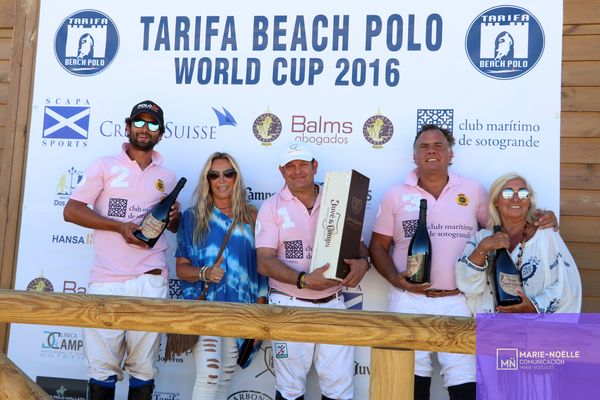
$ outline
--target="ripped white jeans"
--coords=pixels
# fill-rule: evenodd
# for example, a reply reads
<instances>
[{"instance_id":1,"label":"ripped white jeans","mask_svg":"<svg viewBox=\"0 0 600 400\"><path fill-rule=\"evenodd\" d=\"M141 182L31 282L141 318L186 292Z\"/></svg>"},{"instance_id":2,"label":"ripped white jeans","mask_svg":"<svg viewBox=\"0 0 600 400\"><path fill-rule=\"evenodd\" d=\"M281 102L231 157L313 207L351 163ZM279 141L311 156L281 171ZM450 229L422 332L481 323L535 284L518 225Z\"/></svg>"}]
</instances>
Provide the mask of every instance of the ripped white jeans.
<instances>
[{"instance_id":1,"label":"ripped white jeans","mask_svg":"<svg viewBox=\"0 0 600 400\"><path fill-rule=\"evenodd\" d=\"M192 400L227 400L229 386L237 365L238 350L235 338L208 336L201 336L192 351L194 357L196 368L196 376L194 384Z\"/></svg>"}]
</instances>

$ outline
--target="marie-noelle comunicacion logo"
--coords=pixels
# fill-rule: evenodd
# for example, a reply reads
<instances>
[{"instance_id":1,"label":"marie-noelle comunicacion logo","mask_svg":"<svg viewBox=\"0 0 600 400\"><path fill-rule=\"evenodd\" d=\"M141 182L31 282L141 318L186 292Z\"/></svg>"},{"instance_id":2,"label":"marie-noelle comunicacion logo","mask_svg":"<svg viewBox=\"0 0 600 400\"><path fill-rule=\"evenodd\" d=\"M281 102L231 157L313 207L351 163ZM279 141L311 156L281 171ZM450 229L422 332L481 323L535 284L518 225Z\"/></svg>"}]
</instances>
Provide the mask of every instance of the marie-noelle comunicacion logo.
<instances>
[{"instance_id":1,"label":"marie-noelle comunicacion logo","mask_svg":"<svg viewBox=\"0 0 600 400\"><path fill-rule=\"evenodd\" d=\"M56 58L63 68L72 74L79 76L89 76L98 74L110 65L116 56L119 46L119 36L114 22L105 14L96 10L81 10L65 18L56 33L54 44Z\"/></svg>"},{"instance_id":2,"label":"marie-noelle comunicacion logo","mask_svg":"<svg viewBox=\"0 0 600 400\"><path fill-rule=\"evenodd\" d=\"M465 43L467 55L473 66L484 75L497 79L512 79L517 78L525 74L535 66L541 58L545 44L544 32L540 23L530 12L520 7L512 6L498 6L485 11L475 18L468 30Z\"/></svg>"}]
</instances>

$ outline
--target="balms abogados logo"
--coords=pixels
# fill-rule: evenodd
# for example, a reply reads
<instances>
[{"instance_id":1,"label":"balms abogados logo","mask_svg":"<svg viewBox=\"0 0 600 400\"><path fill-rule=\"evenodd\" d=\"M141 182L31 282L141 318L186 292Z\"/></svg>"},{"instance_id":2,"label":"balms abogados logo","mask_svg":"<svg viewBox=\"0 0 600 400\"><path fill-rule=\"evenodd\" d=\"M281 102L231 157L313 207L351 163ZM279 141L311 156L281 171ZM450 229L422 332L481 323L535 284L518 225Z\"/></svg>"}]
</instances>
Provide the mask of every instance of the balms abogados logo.
<instances>
[{"instance_id":1,"label":"balms abogados logo","mask_svg":"<svg viewBox=\"0 0 600 400\"><path fill-rule=\"evenodd\" d=\"M116 56L119 46L119 34L113 21L105 14L96 10L80 10L64 19L55 36L55 54L58 61L69 73L79 76L89 76L98 74L108 67Z\"/></svg>"},{"instance_id":2,"label":"balms abogados logo","mask_svg":"<svg viewBox=\"0 0 600 400\"><path fill-rule=\"evenodd\" d=\"M280 118L270 112L266 112L258 116L255 120L253 124L252 129L254 136L260 141L262 145L268 146L279 137L282 131L282 124Z\"/></svg>"},{"instance_id":3,"label":"balms abogados logo","mask_svg":"<svg viewBox=\"0 0 600 400\"><path fill-rule=\"evenodd\" d=\"M466 37L466 51L469 59L473 66L484 75L497 79L512 79L522 76L533 68L541 58L545 44L544 33L540 22L528 11L522 8L514 6L499 6L487 10L475 18L468 30Z\"/></svg>"}]
</instances>

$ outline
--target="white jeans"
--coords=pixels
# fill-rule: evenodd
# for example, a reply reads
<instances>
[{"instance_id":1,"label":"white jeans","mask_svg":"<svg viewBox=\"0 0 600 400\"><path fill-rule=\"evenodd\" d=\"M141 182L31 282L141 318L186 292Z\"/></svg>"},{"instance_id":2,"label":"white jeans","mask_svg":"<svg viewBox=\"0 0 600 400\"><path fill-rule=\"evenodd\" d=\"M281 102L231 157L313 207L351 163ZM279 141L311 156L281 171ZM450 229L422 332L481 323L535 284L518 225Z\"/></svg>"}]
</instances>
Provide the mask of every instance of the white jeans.
<instances>
[{"instance_id":1,"label":"white jeans","mask_svg":"<svg viewBox=\"0 0 600 400\"><path fill-rule=\"evenodd\" d=\"M160 333L88 328L83 328L84 349L88 364L88 376L97 380L105 380L112 375L117 375L118 380L123 380L123 370L127 370L129 375L141 380L148 380L153 379L157 372L154 364L158 357ZM102 282L90 283L87 293L92 294L130 296L157 298L166 298L168 290L168 281L160 275L144 274L124 282Z\"/></svg>"},{"instance_id":2,"label":"white jeans","mask_svg":"<svg viewBox=\"0 0 600 400\"><path fill-rule=\"evenodd\" d=\"M272 341L273 353L276 375L276 390L280 392L285 399L295 399L305 393L307 375L313 362L318 375L322 394L332 399L352 399L354 394L353 378L354 374L354 347L328 344ZM345 309L344 299L342 295L326 303L318 304L302 301L286 295L271 293L269 300L269 304L285 306L293 306L315 308L324 308Z\"/></svg>"},{"instance_id":3,"label":"white jeans","mask_svg":"<svg viewBox=\"0 0 600 400\"><path fill-rule=\"evenodd\" d=\"M235 338L208 336L201 336L198 342L192 350L196 367L196 375L193 390L192 400L227 400L229 386L237 365L238 350Z\"/></svg>"},{"instance_id":4,"label":"white jeans","mask_svg":"<svg viewBox=\"0 0 600 400\"><path fill-rule=\"evenodd\" d=\"M423 295L392 288L389 297L389 311L400 313L432 315L457 316L471 317L471 313L467 305L465 297L461 294L453 296L430 298ZM470 355L438 352L437 357L441 367L441 373L444 387L452 386L476 381L475 355ZM424 377L432 377L432 352L420 351L415 351L415 374Z\"/></svg>"}]
</instances>

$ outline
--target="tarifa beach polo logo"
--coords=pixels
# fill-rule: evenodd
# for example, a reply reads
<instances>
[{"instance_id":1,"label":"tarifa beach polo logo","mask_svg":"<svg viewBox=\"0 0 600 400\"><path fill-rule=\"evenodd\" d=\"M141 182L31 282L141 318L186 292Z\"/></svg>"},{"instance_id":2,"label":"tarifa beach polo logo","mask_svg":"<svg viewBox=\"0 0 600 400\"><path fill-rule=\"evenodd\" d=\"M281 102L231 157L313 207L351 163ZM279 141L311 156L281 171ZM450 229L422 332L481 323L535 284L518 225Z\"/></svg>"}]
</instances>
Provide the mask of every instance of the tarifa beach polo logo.
<instances>
[{"instance_id":1,"label":"tarifa beach polo logo","mask_svg":"<svg viewBox=\"0 0 600 400\"><path fill-rule=\"evenodd\" d=\"M522 76L534 67L541 58L545 44L544 33L540 22L528 11L522 8L514 6L499 6L487 10L475 18L468 30L466 38L466 51L469 59L473 66L483 74L496 79L512 79Z\"/></svg>"},{"instance_id":2,"label":"tarifa beach polo logo","mask_svg":"<svg viewBox=\"0 0 600 400\"><path fill-rule=\"evenodd\" d=\"M116 56L119 46L119 36L114 22L105 14L96 10L81 10L64 19L55 36L55 54L59 62L66 71L78 76L89 76L98 74L108 67Z\"/></svg>"}]
</instances>

